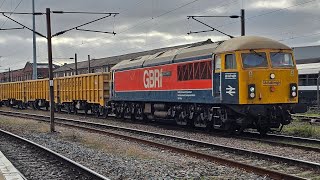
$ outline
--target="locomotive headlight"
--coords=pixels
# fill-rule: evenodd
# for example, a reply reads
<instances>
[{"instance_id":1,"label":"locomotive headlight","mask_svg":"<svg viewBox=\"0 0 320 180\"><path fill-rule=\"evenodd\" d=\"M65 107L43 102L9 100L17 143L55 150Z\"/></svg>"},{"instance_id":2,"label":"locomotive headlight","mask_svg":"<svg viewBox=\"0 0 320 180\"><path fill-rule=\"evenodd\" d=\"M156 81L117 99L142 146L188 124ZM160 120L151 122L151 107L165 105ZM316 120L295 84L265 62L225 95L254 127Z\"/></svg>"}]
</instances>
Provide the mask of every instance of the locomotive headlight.
<instances>
[{"instance_id":1,"label":"locomotive headlight","mask_svg":"<svg viewBox=\"0 0 320 180\"><path fill-rule=\"evenodd\" d=\"M254 99L256 95L256 90L255 92L256 88L255 90L255 84L249 84L248 87L248 98L250 99Z\"/></svg>"},{"instance_id":2,"label":"locomotive headlight","mask_svg":"<svg viewBox=\"0 0 320 180\"><path fill-rule=\"evenodd\" d=\"M295 83L291 83L290 86L290 97L292 98L297 97L297 84Z\"/></svg>"},{"instance_id":3,"label":"locomotive headlight","mask_svg":"<svg viewBox=\"0 0 320 180\"><path fill-rule=\"evenodd\" d=\"M270 74L270 79L274 79L275 78L275 74L273 73Z\"/></svg>"},{"instance_id":4,"label":"locomotive headlight","mask_svg":"<svg viewBox=\"0 0 320 180\"><path fill-rule=\"evenodd\" d=\"M255 90L255 88L254 87L250 87L250 91L252 94Z\"/></svg>"}]
</instances>

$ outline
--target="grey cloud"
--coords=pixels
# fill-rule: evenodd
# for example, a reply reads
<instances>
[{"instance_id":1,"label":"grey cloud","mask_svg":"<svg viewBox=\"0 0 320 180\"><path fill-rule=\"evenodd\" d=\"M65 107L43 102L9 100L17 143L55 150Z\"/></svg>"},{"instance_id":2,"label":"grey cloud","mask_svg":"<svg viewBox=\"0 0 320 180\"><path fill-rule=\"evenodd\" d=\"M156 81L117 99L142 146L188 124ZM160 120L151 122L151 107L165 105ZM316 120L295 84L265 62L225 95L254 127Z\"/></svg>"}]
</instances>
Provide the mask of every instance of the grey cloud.
<instances>
[{"instance_id":1,"label":"grey cloud","mask_svg":"<svg viewBox=\"0 0 320 180\"><path fill-rule=\"evenodd\" d=\"M109 18L83 28L110 31L114 30L118 33L116 36L76 31L69 32L53 39L53 57L70 57L77 53L80 60L86 60L88 54L96 58L147 50L155 48L193 42L211 38L216 40L229 39L216 32L197 34L186 36L187 31L205 30L207 28L192 20L187 20L186 15L228 15L239 14L242 4L246 10L246 31L248 35L260 35L279 40L286 39L283 42L291 46L300 45L319 44L319 36L289 39L293 37L316 33L319 28L319 2L315 1L284 10L260 16L262 14L278 10L277 9L308 1L290 0L265 1L249 0L200 0L182 8L175 9L193 0L89 0L36 0L36 11L44 12L46 7L50 6L51 10L109 12L117 12L121 13L115 18ZM19 68L23 66L27 60L32 61L32 33L26 30L16 31L0 31L0 57L0 64L5 68L10 67ZM53 33L75 26L101 16L95 15L88 15L68 14L62 15L52 14L52 29ZM240 35L240 19L206 18L203 21L225 32L235 36ZM38 61L47 61L46 43L44 39L37 37L39 41L37 47ZM37 31L46 34L46 25L45 16L36 16ZM13 10L20 0L12 0L4 3L0 10L5 11ZM15 12L31 12L31 1L23 1ZM11 16L28 26L32 26L31 16L13 15ZM17 27L14 23L7 21L5 27ZM65 60L54 60L59 63L72 62ZM266 3L279 3L268 6L262 6ZM0 27L5 19L0 18ZM260 3L259 7L254 3Z\"/></svg>"}]
</instances>

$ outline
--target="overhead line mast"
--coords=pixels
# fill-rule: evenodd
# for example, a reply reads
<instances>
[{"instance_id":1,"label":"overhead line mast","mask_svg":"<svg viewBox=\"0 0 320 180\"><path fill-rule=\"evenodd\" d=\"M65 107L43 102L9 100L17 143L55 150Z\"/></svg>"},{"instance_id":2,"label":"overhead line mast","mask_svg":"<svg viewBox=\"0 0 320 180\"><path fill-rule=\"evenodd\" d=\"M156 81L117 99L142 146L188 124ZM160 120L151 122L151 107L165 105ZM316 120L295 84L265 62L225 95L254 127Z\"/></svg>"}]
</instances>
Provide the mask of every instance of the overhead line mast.
<instances>
[{"instance_id":1,"label":"overhead line mast","mask_svg":"<svg viewBox=\"0 0 320 180\"><path fill-rule=\"evenodd\" d=\"M14 22L38 35L47 39L48 53L49 75L49 87L50 107L50 130L51 132L55 132L54 116L54 93L53 78L53 74L52 53L52 42L51 40L53 37L61 35L69 31L73 30L77 30L77 28L93 23L105 18L118 15L120 13L110 13L106 12L102 13L94 12L74 12L54 11L50 11L50 8L46 8L46 12L44 13L39 12L31 13L18 13L10 12L10 16L12 14L17 14L38 15L46 15L47 25L47 36L44 35L24 25L16 20L5 14L9 12L0 12L3 16ZM52 35L51 32L51 16L50 18L51 13L56 13L61 14L65 13L90 14L99 14L104 15L103 17L96 19L80 25L61 31L58 32ZM117 33L111 32L109 32L92 30L92 31L96 32L116 34ZM0 30L4 30L5 29L0 29Z\"/></svg>"},{"instance_id":2,"label":"overhead line mast","mask_svg":"<svg viewBox=\"0 0 320 180\"><path fill-rule=\"evenodd\" d=\"M37 67L37 59L36 55L37 57L36 50L36 35L35 30L36 32L35 25L35 5L34 0L32 0L32 9L33 15L32 13L33 18L32 16L33 22L33 74L32 79L34 79L34 80L38 78Z\"/></svg>"}]
</instances>

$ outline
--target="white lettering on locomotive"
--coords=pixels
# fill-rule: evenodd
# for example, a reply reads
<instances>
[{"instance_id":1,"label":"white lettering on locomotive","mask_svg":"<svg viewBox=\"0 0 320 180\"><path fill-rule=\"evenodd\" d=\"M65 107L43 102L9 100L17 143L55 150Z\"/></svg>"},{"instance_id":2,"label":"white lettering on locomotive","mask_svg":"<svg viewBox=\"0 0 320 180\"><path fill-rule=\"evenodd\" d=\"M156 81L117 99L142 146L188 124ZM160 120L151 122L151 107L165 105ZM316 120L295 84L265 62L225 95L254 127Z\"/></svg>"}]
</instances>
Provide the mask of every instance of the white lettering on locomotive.
<instances>
[{"instance_id":1,"label":"white lettering on locomotive","mask_svg":"<svg viewBox=\"0 0 320 180\"><path fill-rule=\"evenodd\" d=\"M145 70L144 73L143 77L144 85L145 88L158 88L162 87L162 69L151 69L149 70Z\"/></svg>"}]
</instances>

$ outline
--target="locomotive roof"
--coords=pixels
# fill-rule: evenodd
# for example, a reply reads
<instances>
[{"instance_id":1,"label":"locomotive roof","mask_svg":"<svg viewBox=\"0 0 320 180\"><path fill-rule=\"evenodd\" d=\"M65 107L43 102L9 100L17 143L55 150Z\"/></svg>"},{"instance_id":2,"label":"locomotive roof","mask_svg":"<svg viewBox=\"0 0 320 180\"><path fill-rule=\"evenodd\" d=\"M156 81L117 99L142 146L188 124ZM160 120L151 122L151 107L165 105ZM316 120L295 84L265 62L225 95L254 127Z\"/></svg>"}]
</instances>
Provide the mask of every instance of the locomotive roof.
<instances>
[{"instance_id":1,"label":"locomotive roof","mask_svg":"<svg viewBox=\"0 0 320 180\"><path fill-rule=\"evenodd\" d=\"M137 58L124 60L114 66L111 70L123 70L137 68L153 66L173 63L178 62L194 60L199 59L204 59L211 58L215 54L240 50L259 49L281 49L286 50L291 48L281 43L274 40L262 37L254 36L242 36L223 41L202 44L194 46L181 47L160 52L151 55L141 56Z\"/></svg>"},{"instance_id":2,"label":"locomotive roof","mask_svg":"<svg viewBox=\"0 0 320 180\"><path fill-rule=\"evenodd\" d=\"M218 46L214 52L217 54L221 53L234 51L241 50L260 49L274 49L291 50L291 48L277 41L268 38L256 36L241 36L239 37L233 38L223 42L220 46Z\"/></svg>"},{"instance_id":3,"label":"locomotive roof","mask_svg":"<svg viewBox=\"0 0 320 180\"><path fill-rule=\"evenodd\" d=\"M136 58L132 59L124 60L112 67L112 70L121 70L137 68L142 67L147 67L151 66L167 64L184 61L188 61L190 58L197 57L212 57L214 49L222 42L214 42L216 43L211 43L203 45L197 46L191 46L178 48L160 52L157 53L152 55L143 56Z\"/></svg>"}]
</instances>

